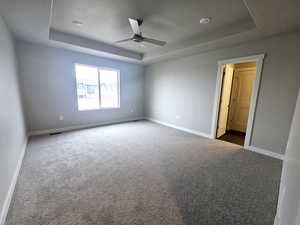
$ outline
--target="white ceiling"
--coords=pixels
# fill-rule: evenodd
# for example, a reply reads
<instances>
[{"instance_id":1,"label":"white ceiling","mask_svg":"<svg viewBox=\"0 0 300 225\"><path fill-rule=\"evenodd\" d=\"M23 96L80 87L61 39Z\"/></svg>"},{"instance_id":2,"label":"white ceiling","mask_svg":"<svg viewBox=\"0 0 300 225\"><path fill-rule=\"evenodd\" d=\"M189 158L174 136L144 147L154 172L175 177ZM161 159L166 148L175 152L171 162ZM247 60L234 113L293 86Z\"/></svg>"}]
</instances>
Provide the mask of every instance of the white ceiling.
<instances>
[{"instance_id":1,"label":"white ceiling","mask_svg":"<svg viewBox=\"0 0 300 225\"><path fill-rule=\"evenodd\" d=\"M215 0L205 1L201 0L86 0L0 0L0 12L17 38L87 53L129 61L146 63L194 51L207 50L226 46L297 29L300 25L300 15L297 10L300 6L300 0L229 0L225 1ZM136 43L130 43L114 44L115 41L131 37L132 33L128 21L128 17L143 18L144 22L142 28L143 35L149 37L167 41L167 46L159 47L147 44L145 48ZM211 23L204 25L199 23L200 17L212 17ZM78 26L72 24L73 20L81 21L84 25Z\"/></svg>"},{"instance_id":2,"label":"white ceiling","mask_svg":"<svg viewBox=\"0 0 300 225\"><path fill-rule=\"evenodd\" d=\"M139 44L132 42L117 44L112 43L118 40L132 37L132 32L128 21L128 17L137 18L143 18L144 22L142 26L143 35L167 41L168 44L179 43L208 32L215 32L216 29L222 27L230 27L230 24L239 22L252 21L247 9L241 0L229 0L225 1L215 0L163 0L101 0L90 0L86 1L78 0L72 0L72 5L69 0L59 0L54 2L52 21L51 26L58 30L101 41L143 53L148 52L157 47L150 44L143 48ZM214 19L207 25L201 25L199 22L200 18L208 16ZM83 25L79 27L71 23L74 19L83 22Z\"/></svg>"}]
</instances>

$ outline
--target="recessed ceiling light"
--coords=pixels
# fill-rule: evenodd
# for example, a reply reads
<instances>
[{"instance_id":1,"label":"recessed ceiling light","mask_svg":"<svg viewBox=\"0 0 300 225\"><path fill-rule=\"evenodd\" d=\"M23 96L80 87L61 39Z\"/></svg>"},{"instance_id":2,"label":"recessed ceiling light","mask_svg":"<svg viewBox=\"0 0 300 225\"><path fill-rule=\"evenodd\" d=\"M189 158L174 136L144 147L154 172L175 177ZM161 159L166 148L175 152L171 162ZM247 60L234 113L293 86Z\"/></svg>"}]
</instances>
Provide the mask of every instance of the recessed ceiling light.
<instances>
[{"instance_id":1,"label":"recessed ceiling light","mask_svg":"<svg viewBox=\"0 0 300 225\"><path fill-rule=\"evenodd\" d=\"M73 24L78 26L82 26L83 24L81 21L75 20L71 22L73 23Z\"/></svg>"},{"instance_id":2,"label":"recessed ceiling light","mask_svg":"<svg viewBox=\"0 0 300 225\"><path fill-rule=\"evenodd\" d=\"M206 24L210 23L211 19L212 18L206 17L202 18L200 20L201 25L202 24Z\"/></svg>"},{"instance_id":3,"label":"recessed ceiling light","mask_svg":"<svg viewBox=\"0 0 300 225\"><path fill-rule=\"evenodd\" d=\"M140 47L144 47L143 48L147 46L144 44L140 44Z\"/></svg>"}]
</instances>

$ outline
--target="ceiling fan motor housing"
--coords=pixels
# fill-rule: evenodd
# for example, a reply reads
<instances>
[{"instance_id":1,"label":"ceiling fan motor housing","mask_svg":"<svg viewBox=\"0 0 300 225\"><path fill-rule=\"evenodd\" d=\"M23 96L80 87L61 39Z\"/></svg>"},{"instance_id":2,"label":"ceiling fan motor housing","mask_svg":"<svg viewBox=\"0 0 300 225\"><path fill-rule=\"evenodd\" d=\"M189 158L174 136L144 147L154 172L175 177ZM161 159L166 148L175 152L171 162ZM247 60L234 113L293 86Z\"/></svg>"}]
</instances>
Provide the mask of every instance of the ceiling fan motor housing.
<instances>
[{"instance_id":1,"label":"ceiling fan motor housing","mask_svg":"<svg viewBox=\"0 0 300 225\"><path fill-rule=\"evenodd\" d=\"M143 37L140 35L135 34L132 39L133 41L138 42L142 42L143 41Z\"/></svg>"},{"instance_id":2,"label":"ceiling fan motor housing","mask_svg":"<svg viewBox=\"0 0 300 225\"><path fill-rule=\"evenodd\" d=\"M143 22L143 19L142 18L138 18L137 21L139 26L141 26Z\"/></svg>"},{"instance_id":3,"label":"ceiling fan motor housing","mask_svg":"<svg viewBox=\"0 0 300 225\"><path fill-rule=\"evenodd\" d=\"M133 34L132 38L128 38L123 40L118 41L115 43L121 43L129 41L133 41L137 43L145 42L160 46L163 46L167 43L164 41L162 41L151 38L143 37L140 27L143 21L140 17L140 19L136 19L128 18L131 28L133 32Z\"/></svg>"}]
</instances>

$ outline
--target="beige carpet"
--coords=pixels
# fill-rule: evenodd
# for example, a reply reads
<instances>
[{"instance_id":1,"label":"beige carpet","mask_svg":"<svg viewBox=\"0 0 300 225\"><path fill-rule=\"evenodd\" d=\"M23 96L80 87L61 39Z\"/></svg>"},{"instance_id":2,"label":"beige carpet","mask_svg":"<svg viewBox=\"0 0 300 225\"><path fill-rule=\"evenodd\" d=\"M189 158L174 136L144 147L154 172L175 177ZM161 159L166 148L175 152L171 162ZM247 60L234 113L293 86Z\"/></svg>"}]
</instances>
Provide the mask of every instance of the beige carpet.
<instances>
[{"instance_id":1,"label":"beige carpet","mask_svg":"<svg viewBox=\"0 0 300 225\"><path fill-rule=\"evenodd\" d=\"M276 208L281 168L281 161L241 149L239 146L219 141L214 141L189 134L149 122L141 121L64 133L59 135L34 137L30 141L25 158L7 220L5 225L142 225L273 225Z\"/></svg>"}]
</instances>

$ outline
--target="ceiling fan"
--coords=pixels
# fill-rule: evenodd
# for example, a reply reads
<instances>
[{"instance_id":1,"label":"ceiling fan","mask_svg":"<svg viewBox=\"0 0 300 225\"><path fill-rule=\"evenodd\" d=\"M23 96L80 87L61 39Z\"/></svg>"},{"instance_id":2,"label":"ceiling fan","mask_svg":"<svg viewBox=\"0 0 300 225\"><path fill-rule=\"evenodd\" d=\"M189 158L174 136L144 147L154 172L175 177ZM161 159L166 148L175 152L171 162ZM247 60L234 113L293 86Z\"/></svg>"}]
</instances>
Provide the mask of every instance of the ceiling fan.
<instances>
[{"instance_id":1,"label":"ceiling fan","mask_svg":"<svg viewBox=\"0 0 300 225\"><path fill-rule=\"evenodd\" d=\"M121 43L129 41L133 41L138 43L147 42L155 45L162 46L163 46L167 43L164 41L162 41L150 38L144 37L143 38L142 33L140 27L142 25L143 21L143 19L138 19L128 18L130 24L133 32L133 37L126 39L114 42L117 43Z\"/></svg>"}]
</instances>

